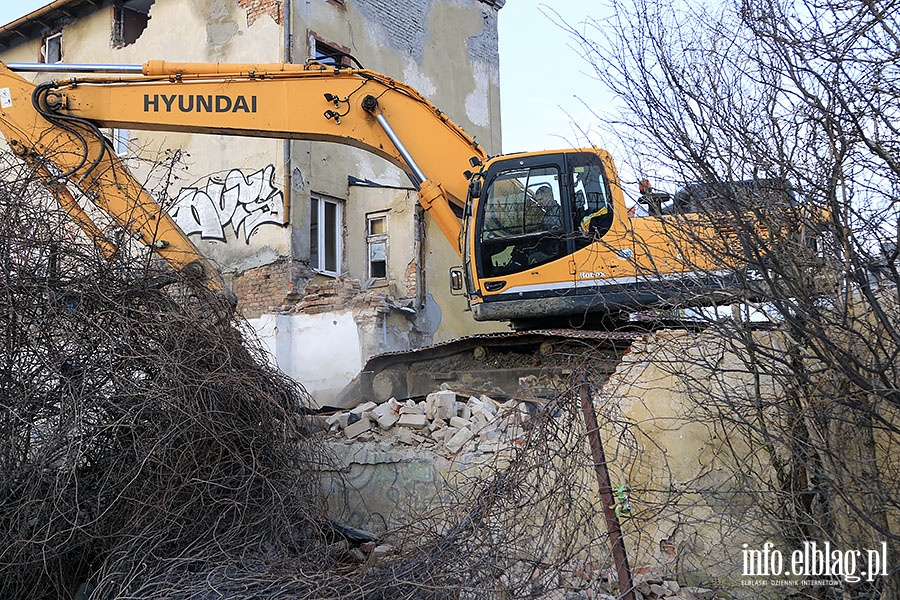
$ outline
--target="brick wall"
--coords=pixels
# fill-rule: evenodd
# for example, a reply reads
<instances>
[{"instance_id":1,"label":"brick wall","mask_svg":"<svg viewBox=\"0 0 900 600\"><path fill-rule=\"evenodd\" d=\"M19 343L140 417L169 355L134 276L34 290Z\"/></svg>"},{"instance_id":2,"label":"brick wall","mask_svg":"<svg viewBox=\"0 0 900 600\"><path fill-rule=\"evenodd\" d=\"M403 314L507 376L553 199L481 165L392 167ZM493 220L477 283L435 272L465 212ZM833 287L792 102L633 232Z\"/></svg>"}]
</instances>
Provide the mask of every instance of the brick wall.
<instances>
[{"instance_id":1,"label":"brick wall","mask_svg":"<svg viewBox=\"0 0 900 600\"><path fill-rule=\"evenodd\" d=\"M312 281L313 274L304 264L283 259L273 263L245 271L233 279L232 288L238 299L238 306L244 317L253 318L270 312L315 314L332 311L347 310L373 315L387 312L395 300L382 289L363 290L359 281L348 277Z\"/></svg>"},{"instance_id":2,"label":"brick wall","mask_svg":"<svg viewBox=\"0 0 900 600\"><path fill-rule=\"evenodd\" d=\"M285 259L266 265L248 270L235 277L231 287L238 299L238 308L244 316L251 318L257 317L264 313L277 309L288 302L293 290L291 262Z\"/></svg>"},{"instance_id":3,"label":"brick wall","mask_svg":"<svg viewBox=\"0 0 900 600\"><path fill-rule=\"evenodd\" d=\"M276 24L282 24L282 0L238 0L238 5L247 11L247 20L248 26L253 24L256 20L266 15L272 18Z\"/></svg>"},{"instance_id":4,"label":"brick wall","mask_svg":"<svg viewBox=\"0 0 900 600\"><path fill-rule=\"evenodd\" d=\"M388 295L382 290L362 290L359 280L343 277L338 278L320 283L311 283L307 285L302 298L298 304L294 307L293 312L314 314L338 310L350 310L375 313L387 311Z\"/></svg>"}]
</instances>

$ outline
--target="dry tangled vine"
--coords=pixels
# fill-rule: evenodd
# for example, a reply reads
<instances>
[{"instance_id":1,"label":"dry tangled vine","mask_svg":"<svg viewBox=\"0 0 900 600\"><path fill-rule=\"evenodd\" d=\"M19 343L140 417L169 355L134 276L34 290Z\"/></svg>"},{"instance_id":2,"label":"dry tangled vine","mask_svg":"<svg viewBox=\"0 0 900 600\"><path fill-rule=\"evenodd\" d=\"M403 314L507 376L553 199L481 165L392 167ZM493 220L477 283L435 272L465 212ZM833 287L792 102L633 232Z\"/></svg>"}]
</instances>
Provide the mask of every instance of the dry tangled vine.
<instances>
[{"instance_id":1,"label":"dry tangled vine","mask_svg":"<svg viewBox=\"0 0 900 600\"><path fill-rule=\"evenodd\" d=\"M189 286L160 288L161 269L147 256L129 257L110 264L35 187L27 172L8 169L0 195L0 321L3 349L0 370L0 467L4 501L0 514L3 597L27 598L72 597L78 585L94 591L94 597L114 597L168 572L177 579L201 565L251 553L265 556L276 545L294 545L311 534L309 492L298 473L296 445L300 436L294 417L306 402L304 389L277 373L231 325L217 318L217 300Z\"/></svg>"}]
</instances>

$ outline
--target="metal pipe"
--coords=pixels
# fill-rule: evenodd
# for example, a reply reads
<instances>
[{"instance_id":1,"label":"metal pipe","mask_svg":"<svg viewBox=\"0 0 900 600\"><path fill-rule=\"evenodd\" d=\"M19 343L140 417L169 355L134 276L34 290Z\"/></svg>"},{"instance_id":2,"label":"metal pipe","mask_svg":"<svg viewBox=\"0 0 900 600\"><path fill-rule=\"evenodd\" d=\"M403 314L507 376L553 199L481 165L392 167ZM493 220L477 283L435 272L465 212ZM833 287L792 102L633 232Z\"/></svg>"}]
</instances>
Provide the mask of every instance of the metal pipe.
<instances>
[{"instance_id":1,"label":"metal pipe","mask_svg":"<svg viewBox=\"0 0 900 600\"><path fill-rule=\"evenodd\" d=\"M56 63L52 64L46 63L6 63L6 67L13 71L28 72L86 72L109 73L132 73L143 74L143 65L139 64L135 65L121 64L74 64Z\"/></svg>"},{"instance_id":2,"label":"metal pipe","mask_svg":"<svg viewBox=\"0 0 900 600\"><path fill-rule=\"evenodd\" d=\"M285 139L282 144L283 152L283 211L285 223L290 223L291 219L292 187L291 183L292 169L292 141L289 139ZM292 62L292 14L291 5L293 0L284 0L283 23L283 61L286 65Z\"/></svg>"},{"instance_id":3,"label":"metal pipe","mask_svg":"<svg viewBox=\"0 0 900 600\"><path fill-rule=\"evenodd\" d=\"M631 574L621 529L615 510L615 499L613 498L612 487L604 451L599 433L599 426L594 409L590 387L585 373L580 388L580 395L581 405L599 487L600 496L604 506L604 513L612 552L617 571L620 595L623 600L635 600L633 585Z\"/></svg>"},{"instance_id":4,"label":"metal pipe","mask_svg":"<svg viewBox=\"0 0 900 600\"><path fill-rule=\"evenodd\" d=\"M406 148L382 114L378 113L375 117L377 121L396 148L403 159L411 170L414 177L412 178L417 190L420 188L420 184L425 181L427 178Z\"/></svg>"}]
</instances>

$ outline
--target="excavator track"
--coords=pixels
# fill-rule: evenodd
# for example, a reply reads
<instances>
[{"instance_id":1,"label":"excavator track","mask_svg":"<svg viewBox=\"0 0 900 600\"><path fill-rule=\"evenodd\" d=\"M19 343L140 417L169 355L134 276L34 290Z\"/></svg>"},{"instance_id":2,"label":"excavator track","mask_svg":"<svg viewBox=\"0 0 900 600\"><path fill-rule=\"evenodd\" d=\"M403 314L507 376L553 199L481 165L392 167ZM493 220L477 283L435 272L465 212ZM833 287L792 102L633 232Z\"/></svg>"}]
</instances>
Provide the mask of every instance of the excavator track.
<instances>
[{"instance_id":1,"label":"excavator track","mask_svg":"<svg viewBox=\"0 0 900 600\"><path fill-rule=\"evenodd\" d=\"M637 331L614 332L561 329L535 330L473 335L422 348L376 355L369 360L360 374L342 393L337 402L338 406L349 405L362 399L382 402L392 397L398 399L419 398L444 386L461 394L488 395L496 399L520 398L538 401L557 397L561 391L571 384L573 370L581 369L600 385L613 373L633 341L645 334Z\"/></svg>"}]
</instances>

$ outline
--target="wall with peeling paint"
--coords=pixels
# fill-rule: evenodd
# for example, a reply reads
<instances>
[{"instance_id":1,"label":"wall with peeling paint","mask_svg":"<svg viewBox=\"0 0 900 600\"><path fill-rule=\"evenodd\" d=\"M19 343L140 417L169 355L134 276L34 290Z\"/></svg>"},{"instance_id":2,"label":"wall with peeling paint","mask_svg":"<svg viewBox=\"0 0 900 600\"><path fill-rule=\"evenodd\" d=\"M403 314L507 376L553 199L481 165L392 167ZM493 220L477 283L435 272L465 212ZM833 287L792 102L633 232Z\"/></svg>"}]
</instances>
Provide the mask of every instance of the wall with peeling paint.
<instances>
[{"instance_id":1,"label":"wall with peeling paint","mask_svg":"<svg viewBox=\"0 0 900 600\"><path fill-rule=\"evenodd\" d=\"M284 225L286 218L284 205L278 203L283 186L281 142L275 140L158 132L128 131L129 155L134 156L128 163L141 180L149 180L151 188L168 175L160 168L152 176L145 166L150 162L172 162L172 182L167 193L176 201L173 209L180 224L187 227L193 241L227 271L260 265L260 257L276 257L288 254L290 236ZM119 48L111 47L112 3L105 3L93 13L62 24L64 62L91 63L139 64L151 59L178 61L218 62L281 61L281 25L269 17L259 18L249 25L246 11L233 0L203 0L195 2L178 2L158 0L150 6L148 26L133 44ZM227 189L215 200L221 204L215 213L219 223L210 222L212 206L204 201L200 189L207 195L221 184ZM247 188L260 185L273 188L263 191L251 202ZM244 208L246 214L238 227L233 227L242 215L231 210L231 205ZM237 185L238 178L245 178L245 183ZM22 55L18 46L12 54ZM211 235L218 225L219 235ZM248 244L248 234L253 238L253 244ZM50 78L39 74L38 80ZM24 59L34 62L35 56Z\"/></svg>"}]
</instances>

